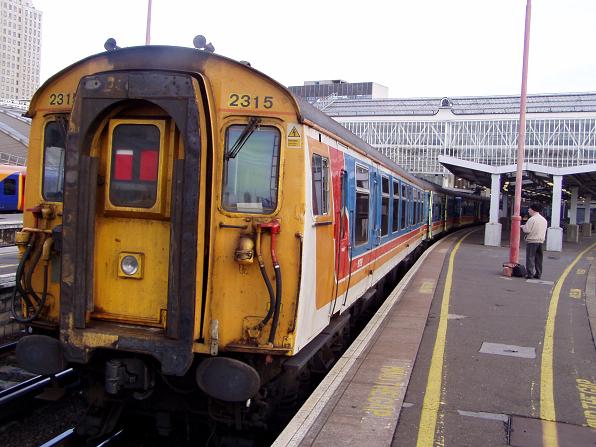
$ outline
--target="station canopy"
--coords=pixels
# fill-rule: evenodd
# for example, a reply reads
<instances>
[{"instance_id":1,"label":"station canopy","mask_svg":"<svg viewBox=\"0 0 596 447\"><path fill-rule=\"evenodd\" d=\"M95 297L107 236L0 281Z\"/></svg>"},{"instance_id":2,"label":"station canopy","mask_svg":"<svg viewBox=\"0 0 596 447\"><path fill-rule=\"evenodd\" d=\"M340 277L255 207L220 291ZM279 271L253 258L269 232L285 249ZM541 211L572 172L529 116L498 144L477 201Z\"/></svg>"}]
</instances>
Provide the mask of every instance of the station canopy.
<instances>
[{"instance_id":1,"label":"station canopy","mask_svg":"<svg viewBox=\"0 0 596 447\"><path fill-rule=\"evenodd\" d=\"M552 200L553 175L561 175L563 187L562 196L563 200L571 198L571 188L577 187L580 199L589 194L596 201L596 165L593 164L560 168L539 165L531 163L524 163L522 182L522 197L531 200L548 201ZM516 183L516 165L498 166L491 166L447 156L439 156L439 162L457 178L464 179L472 183L490 188L492 174L500 174L501 191L509 195L514 195Z\"/></svg>"}]
</instances>

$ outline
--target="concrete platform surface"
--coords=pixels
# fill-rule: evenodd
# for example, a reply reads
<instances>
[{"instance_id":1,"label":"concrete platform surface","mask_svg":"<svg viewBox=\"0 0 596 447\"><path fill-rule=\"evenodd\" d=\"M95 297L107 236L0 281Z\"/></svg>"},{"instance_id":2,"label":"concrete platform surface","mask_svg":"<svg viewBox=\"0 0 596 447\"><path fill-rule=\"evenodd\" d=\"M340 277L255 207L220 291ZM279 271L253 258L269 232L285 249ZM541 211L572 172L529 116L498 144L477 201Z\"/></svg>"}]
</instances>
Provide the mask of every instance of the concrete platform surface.
<instances>
[{"instance_id":1,"label":"concrete platform surface","mask_svg":"<svg viewBox=\"0 0 596 447\"><path fill-rule=\"evenodd\" d=\"M594 285L596 272L591 267L595 257L596 239L582 238L579 243L565 243L562 252L545 252L543 277L539 280L527 280L523 278L506 278L501 275L501 265L509 258L509 247L484 247L482 231L476 231L463 242L455 257L449 314L459 316L447 321L440 384L429 383L430 372L439 340L437 335L441 317L441 297L436 294L404 402L409 404L401 413L393 441L393 446L428 445L457 446L596 446L596 353L587 302L594 293L594 286L587 288L589 276ZM438 385L440 390L434 426L420 426L421 416L430 410L424 407L429 390ZM437 290L443 290L446 278L446 269L444 265ZM525 260L525 252L522 244L520 259Z\"/></svg>"}]
</instances>

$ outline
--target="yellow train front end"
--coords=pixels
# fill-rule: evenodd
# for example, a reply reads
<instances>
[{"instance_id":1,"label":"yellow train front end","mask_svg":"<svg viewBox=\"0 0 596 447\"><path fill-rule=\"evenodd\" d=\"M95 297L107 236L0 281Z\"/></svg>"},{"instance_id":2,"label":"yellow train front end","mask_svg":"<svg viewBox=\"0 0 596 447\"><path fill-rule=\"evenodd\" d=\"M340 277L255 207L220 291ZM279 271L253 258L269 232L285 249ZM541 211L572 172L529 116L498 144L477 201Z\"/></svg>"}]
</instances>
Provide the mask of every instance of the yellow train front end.
<instances>
[{"instance_id":1,"label":"yellow train front end","mask_svg":"<svg viewBox=\"0 0 596 447\"><path fill-rule=\"evenodd\" d=\"M136 400L159 405L159 388L177 390L172 380L191 392L195 401L205 396L204 414L241 407L248 412L246 402L259 399L265 385L279 375L283 358L294 353L294 337L301 264L301 236L304 230L305 194L305 162L303 134L298 106L285 88L243 64L203 51L185 48L152 46L113 50L87 58L56 74L34 96L27 116L32 117L24 226L17 239L22 253L15 306L17 318L37 331L20 342L17 353L20 364L33 372L51 375L70 364L91 370L111 402L133 395Z\"/></svg>"}]
</instances>

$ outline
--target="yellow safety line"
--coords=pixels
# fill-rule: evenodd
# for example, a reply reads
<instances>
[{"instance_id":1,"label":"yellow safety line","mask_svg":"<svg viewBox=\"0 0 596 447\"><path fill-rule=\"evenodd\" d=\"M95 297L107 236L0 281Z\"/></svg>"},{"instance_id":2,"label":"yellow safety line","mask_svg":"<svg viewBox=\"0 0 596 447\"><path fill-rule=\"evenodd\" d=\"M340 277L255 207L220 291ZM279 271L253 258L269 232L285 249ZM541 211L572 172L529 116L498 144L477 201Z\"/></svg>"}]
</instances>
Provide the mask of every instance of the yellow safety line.
<instances>
[{"instance_id":1,"label":"yellow safety line","mask_svg":"<svg viewBox=\"0 0 596 447\"><path fill-rule=\"evenodd\" d=\"M3 265L0 265L0 268L6 268L18 266L18 264L7 264Z\"/></svg>"},{"instance_id":2,"label":"yellow safety line","mask_svg":"<svg viewBox=\"0 0 596 447\"><path fill-rule=\"evenodd\" d=\"M434 445L434 442L438 412L441 401L441 387L443 366L449 308L449 303L452 286L452 280L455 256L463 240L473 232L473 231L463 236L456 244L452 251L449 259L448 270L446 276L441 307L441 311L437 334L429 371L426 390L422 408L417 443L417 447L430 447Z\"/></svg>"},{"instance_id":3,"label":"yellow safety line","mask_svg":"<svg viewBox=\"0 0 596 447\"><path fill-rule=\"evenodd\" d=\"M556 423L556 416L554 398L553 371L554 333L555 321L561 290L565 280L573 268L582 257L589 251L596 246L595 242L579 254L572 263L568 265L558 280L553 290L549 306L545 330L541 363L540 408L540 417L542 421L543 431L543 443L544 447L558 447L558 439Z\"/></svg>"}]
</instances>

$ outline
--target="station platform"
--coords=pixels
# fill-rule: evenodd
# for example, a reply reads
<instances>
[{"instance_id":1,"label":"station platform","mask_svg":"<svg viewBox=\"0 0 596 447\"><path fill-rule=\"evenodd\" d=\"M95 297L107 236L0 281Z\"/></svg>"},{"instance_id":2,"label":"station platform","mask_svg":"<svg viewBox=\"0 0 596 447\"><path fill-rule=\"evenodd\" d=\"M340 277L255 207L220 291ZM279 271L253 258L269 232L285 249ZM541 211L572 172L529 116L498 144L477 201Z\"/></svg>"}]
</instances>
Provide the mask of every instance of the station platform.
<instances>
[{"instance_id":1,"label":"station platform","mask_svg":"<svg viewBox=\"0 0 596 447\"><path fill-rule=\"evenodd\" d=\"M372 320L307 401L275 442L274 446L491 446L596 446L596 273L596 237L581 239L579 244L565 244L562 252L545 252L543 276L540 280L502 277L502 264L509 259L509 247L487 247L483 245L483 228L477 227L457 232L436 243L426 251L391 294ZM523 244L519 259L526 259Z\"/></svg>"}]
</instances>

